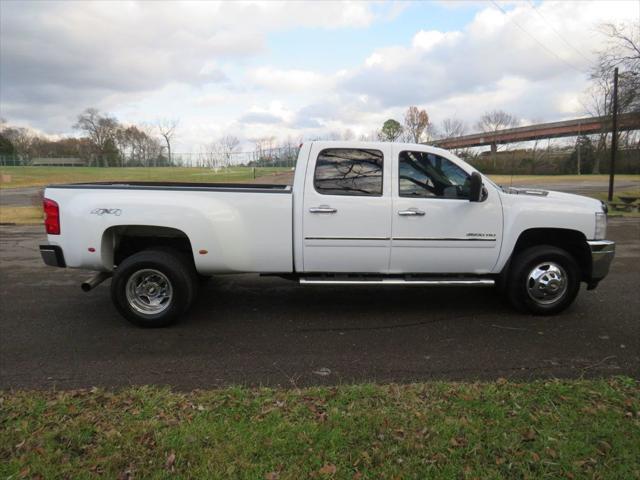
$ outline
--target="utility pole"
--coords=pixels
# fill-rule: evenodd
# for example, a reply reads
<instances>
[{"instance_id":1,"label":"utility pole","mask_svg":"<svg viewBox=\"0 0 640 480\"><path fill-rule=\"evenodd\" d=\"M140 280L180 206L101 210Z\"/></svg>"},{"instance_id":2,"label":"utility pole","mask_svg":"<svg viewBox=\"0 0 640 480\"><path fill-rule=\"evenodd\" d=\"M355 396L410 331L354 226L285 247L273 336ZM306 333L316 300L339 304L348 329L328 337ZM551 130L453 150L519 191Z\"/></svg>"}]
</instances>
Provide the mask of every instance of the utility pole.
<instances>
[{"instance_id":1,"label":"utility pole","mask_svg":"<svg viewBox=\"0 0 640 480\"><path fill-rule=\"evenodd\" d=\"M611 152L610 170L609 179L608 201L611 202L613 198L614 179L615 169L615 164L617 149L617 140L618 134L617 130L618 110L618 67L616 67L614 71L613 101L612 118L612 129Z\"/></svg>"},{"instance_id":2,"label":"utility pole","mask_svg":"<svg viewBox=\"0 0 640 480\"><path fill-rule=\"evenodd\" d=\"M581 123L579 123L578 127L577 148L577 174L581 176L581 127Z\"/></svg>"}]
</instances>

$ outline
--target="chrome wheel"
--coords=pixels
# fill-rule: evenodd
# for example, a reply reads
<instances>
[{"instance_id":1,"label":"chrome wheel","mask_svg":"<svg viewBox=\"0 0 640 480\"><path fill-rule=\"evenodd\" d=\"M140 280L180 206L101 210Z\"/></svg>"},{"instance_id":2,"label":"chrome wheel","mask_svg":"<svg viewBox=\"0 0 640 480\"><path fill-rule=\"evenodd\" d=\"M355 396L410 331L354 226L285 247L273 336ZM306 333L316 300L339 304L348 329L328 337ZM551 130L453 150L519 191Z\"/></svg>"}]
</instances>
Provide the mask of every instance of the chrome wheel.
<instances>
[{"instance_id":1,"label":"chrome wheel","mask_svg":"<svg viewBox=\"0 0 640 480\"><path fill-rule=\"evenodd\" d=\"M567 275L564 269L559 265L553 262L545 262L538 265L529 272L527 279L527 292L530 298L540 305L549 305L554 303L561 299L567 291L568 281Z\"/></svg>"},{"instance_id":2,"label":"chrome wheel","mask_svg":"<svg viewBox=\"0 0 640 480\"><path fill-rule=\"evenodd\" d=\"M171 283L167 277L159 271L154 269L144 269L133 273L127 282L125 288L127 301L134 310L144 315L154 315L162 312L168 308L172 301L173 295L173 291Z\"/></svg>"}]
</instances>

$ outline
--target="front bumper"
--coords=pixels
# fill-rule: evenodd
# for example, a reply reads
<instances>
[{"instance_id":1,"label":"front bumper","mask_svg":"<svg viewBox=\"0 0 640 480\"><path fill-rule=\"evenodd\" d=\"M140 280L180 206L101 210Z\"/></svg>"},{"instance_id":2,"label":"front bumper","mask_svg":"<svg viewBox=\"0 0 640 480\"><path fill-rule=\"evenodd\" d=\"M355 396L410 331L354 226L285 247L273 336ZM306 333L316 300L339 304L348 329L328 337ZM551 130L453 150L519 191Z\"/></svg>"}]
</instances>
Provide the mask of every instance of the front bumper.
<instances>
[{"instance_id":1,"label":"front bumper","mask_svg":"<svg viewBox=\"0 0 640 480\"><path fill-rule=\"evenodd\" d=\"M64 257L61 247L54 245L40 245L40 252L43 260L46 265L58 267L66 267L66 263Z\"/></svg>"},{"instance_id":2,"label":"front bumper","mask_svg":"<svg viewBox=\"0 0 640 480\"><path fill-rule=\"evenodd\" d=\"M610 266L615 254L615 242L607 240L596 240L592 241L586 241L591 251L592 262L590 287L595 288L598 282L608 274Z\"/></svg>"}]
</instances>

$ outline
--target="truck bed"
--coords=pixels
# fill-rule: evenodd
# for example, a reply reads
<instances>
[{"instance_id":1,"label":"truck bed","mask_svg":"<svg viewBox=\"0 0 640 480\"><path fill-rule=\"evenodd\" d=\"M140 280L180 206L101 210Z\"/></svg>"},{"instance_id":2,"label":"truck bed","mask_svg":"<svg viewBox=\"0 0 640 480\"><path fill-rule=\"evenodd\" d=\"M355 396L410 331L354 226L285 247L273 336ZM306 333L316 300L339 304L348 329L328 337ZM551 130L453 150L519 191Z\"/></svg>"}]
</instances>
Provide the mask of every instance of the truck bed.
<instances>
[{"instance_id":1,"label":"truck bed","mask_svg":"<svg viewBox=\"0 0 640 480\"><path fill-rule=\"evenodd\" d=\"M61 246L67 266L108 272L112 266L111 249L117 243L114 239L126 229L145 229L152 238L155 234L153 228L168 228L183 234L189 240L197 270L203 274L241 272L276 273L289 273L293 269L292 224L293 195L291 187L285 185L230 183L127 182L103 182L53 185L46 187L45 196L59 204L61 230L60 235L48 235L49 244Z\"/></svg>"},{"instance_id":2,"label":"truck bed","mask_svg":"<svg viewBox=\"0 0 640 480\"><path fill-rule=\"evenodd\" d=\"M274 193L289 194L293 191L290 185L276 184L240 183L204 183L182 182L155 182L133 181L114 181L110 182L96 182L61 184L55 184L47 186L47 188L82 189L112 189L151 190L203 191L249 192L258 193Z\"/></svg>"}]
</instances>

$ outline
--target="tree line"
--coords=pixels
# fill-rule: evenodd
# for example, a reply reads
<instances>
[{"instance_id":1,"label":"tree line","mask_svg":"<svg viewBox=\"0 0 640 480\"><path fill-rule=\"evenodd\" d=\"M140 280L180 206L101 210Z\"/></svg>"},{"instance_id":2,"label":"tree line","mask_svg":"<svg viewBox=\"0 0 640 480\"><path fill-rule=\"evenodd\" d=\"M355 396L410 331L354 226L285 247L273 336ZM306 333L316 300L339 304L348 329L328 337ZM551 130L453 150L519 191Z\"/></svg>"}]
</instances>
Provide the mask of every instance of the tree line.
<instances>
[{"instance_id":1,"label":"tree line","mask_svg":"<svg viewBox=\"0 0 640 480\"><path fill-rule=\"evenodd\" d=\"M429 142L437 139L458 137L466 134L468 130L466 125L463 121L456 118L444 118L438 127L432 123L426 110L411 105L404 115L403 124L392 118L385 121L381 129L373 135L380 141L393 142L397 141L417 143ZM515 116L502 110L494 110L485 113L476 124L476 131L485 132L492 132L517 126L521 123Z\"/></svg>"},{"instance_id":2,"label":"tree line","mask_svg":"<svg viewBox=\"0 0 640 480\"><path fill-rule=\"evenodd\" d=\"M178 120L160 120L152 125L145 124L139 125L121 123L113 116L105 114L94 108L88 108L78 116L73 128L81 132L84 136L55 139L40 134L28 128L12 126L5 119L0 119L0 155L12 155L23 161L40 157L70 157L84 159L87 165L96 166L165 166L173 164L171 147L178 124Z\"/></svg>"}]
</instances>

